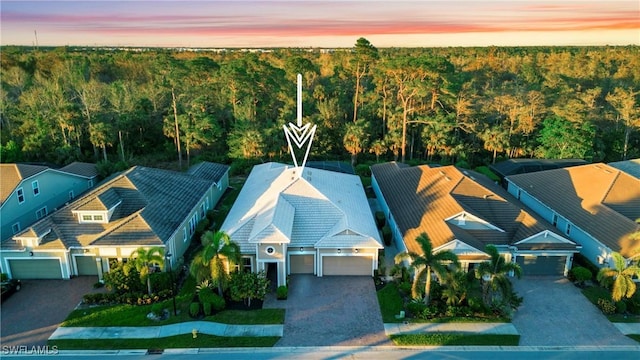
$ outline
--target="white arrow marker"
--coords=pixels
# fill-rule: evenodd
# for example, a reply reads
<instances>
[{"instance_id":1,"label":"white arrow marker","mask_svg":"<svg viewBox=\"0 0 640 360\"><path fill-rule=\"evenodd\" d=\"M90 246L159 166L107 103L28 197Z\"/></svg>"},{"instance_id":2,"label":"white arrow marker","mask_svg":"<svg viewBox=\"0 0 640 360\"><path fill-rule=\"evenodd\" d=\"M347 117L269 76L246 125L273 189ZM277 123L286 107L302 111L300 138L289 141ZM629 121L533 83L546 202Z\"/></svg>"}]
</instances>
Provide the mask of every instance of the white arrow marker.
<instances>
[{"instance_id":1,"label":"white arrow marker","mask_svg":"<svg viewBox=\"0 0 640 360\"><path fill-rule=\"evenodd\" d=\"M302 75L298 73L297 78L297 124L289 123L289 126L283 125L284 130L288 145L295 167L300 167L304 170L310 149L317 126L314 124L312 128L310 123L303 125L302 122ZM306 150L301 165L299 165L298 160L293 148L292 143L295 144L298 149L302 149L307 141ZM303 171L298 172L298 176L301 176Z\"/></svg>"}]
</instances>

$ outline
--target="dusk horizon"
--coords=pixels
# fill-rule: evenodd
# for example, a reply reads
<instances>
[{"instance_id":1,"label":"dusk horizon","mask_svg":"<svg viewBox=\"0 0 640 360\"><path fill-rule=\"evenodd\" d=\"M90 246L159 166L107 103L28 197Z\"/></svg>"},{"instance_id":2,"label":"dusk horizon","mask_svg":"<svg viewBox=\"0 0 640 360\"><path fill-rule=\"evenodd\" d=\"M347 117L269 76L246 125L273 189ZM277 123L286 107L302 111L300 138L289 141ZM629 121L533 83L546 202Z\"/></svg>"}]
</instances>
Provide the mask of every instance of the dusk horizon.
<instances>
[{"instance_id":1,"label":"dusk horizon","mask_svg":"<svg viewBox=\"0 0 640 360\"><path fill-rule=\"evenodd\" d=\"M468 1L377 1L373 2L355 1L235 1L154 1L3 1L1 15L2 45L152 47L230 48L329 48L352 47L357 38L365 37L378 47L559 46L640 45L640 5L635 1L600 2L587 0L555 1L502 1L480 2Z\"/></svg>"}]
</instances>

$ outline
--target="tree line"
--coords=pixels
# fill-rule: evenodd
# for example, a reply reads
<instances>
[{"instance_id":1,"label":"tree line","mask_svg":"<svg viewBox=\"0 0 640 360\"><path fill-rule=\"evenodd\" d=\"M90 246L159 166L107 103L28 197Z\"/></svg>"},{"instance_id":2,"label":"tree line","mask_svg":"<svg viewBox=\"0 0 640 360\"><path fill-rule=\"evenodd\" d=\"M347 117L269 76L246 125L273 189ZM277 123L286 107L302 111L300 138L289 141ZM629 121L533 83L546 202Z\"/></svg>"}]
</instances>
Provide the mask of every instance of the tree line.
<instances>
[{"instance_id":1,"label":"tree line","mask_svg":"<svg viewBox=\"0 0 640 360\"><path fill-rule=\"evenodd\" d=\"M104 161L145 164L167 162L183 168L197 157L217 162L288 160L282 126L296 118L296 74L303 74L303 119L319 126L311 155L313 159L386 160L480 164L507 158L527 157L550 158L580 158L592 161L616 161L640 156L640 47L504 47L462 48L378 48L362 37L349 49L277 49L184 51L168 49L43 48L3 47L1 61L0 154L2 163L24 161L64 164L74 161Z\"/></svg>"}]
</instances>

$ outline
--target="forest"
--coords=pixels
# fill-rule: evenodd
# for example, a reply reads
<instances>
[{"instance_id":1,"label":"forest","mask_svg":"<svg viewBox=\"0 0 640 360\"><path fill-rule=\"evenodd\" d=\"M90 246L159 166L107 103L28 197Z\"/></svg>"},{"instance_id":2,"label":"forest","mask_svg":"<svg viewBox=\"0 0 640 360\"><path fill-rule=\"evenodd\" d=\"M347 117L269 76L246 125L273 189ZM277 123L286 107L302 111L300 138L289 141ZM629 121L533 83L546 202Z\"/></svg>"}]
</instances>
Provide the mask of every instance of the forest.
<instances>
[{"instance_id":1,"label":"forest","mask_svg":"<svg viewBox=\"0 0 640 360\"><path fill-rule=\"evenodd\" d=\"M146 48L138 49L1 47L0 158L2 162L35 162L62 165L78 160L117 166L142 165L183 169L199 159L234 164L248 164L264 161L290 162L282 127L296 119L296 74L303 74L303 120L319 126L309 160L339 160L357 163L394 160L412 163L433 162L476 166L510 158L579 158L595 162L607 162L640 157L640 47L517 47L447 48L379 48L362 37L351 48L329 49L176 49Z\"/></svg>"}]
</instances>

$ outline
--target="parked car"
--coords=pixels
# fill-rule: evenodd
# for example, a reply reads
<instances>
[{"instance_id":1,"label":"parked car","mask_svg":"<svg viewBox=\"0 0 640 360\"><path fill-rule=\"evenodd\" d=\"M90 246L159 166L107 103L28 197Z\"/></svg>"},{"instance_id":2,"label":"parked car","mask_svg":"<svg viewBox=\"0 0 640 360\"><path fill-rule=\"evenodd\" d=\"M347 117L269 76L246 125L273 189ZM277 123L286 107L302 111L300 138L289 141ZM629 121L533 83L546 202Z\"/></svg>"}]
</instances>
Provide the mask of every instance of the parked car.
<instances>
[{"instance_id":1,"label":"parked car","mask_svg":"<svg viewBox=\"0 0 640 360\"><path fill-rule=\"evenodd\" d=\"M19 291L21 288L21 281L16 279L9 279L4 281L3 280L0 284L1 288L1 300L2 302L8 298L9 296L15 292Z\"/></svg>"}]
</instances>

